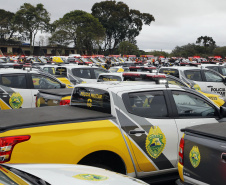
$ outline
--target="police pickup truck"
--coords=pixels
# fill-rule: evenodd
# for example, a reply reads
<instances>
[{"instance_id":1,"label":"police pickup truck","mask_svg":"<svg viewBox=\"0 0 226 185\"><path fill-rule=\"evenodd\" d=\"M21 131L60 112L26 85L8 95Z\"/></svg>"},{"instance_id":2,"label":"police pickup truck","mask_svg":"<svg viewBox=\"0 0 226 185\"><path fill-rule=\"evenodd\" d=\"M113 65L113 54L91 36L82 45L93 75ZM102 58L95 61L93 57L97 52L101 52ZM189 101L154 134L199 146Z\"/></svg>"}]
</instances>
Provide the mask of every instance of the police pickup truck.
<instances>
[{"instance_id":1,"label":"police pickup truck","mask_svg":"<svg viewBox=\"0 0 226 185\"><path fill-rule=\"evenodd\" d=\"M217 93L224 97L226 97L226 79L219 73L211 69L194 67L179 66L179 67L174 66L172 67L164 67L160 68L159 72L162 73L173 75L183 80L188 80L193 82L196 84L196 88L202 91L213 92Z\"/></svg>"},{"instance_id":2,"label":"police pickup truck","mask_svg":"<svg viewBox=\"0 0 226 185\"><path fill-rule=\"evenodd\" d=\"M180 142L179 157L180 159L178 164L178 168L180 176L180 180L176 181L178 185L205 185L209 184L214 185L226 185L225 173L226 167L225 165L226 161L226 132L225 134L226 126L225 122L219 124L209 124L190 127L183 129L184 135Z\"/></svg>"},{"instance_id":3,"label":"police pickup truck","mask_svg":"<svg viewBox=\"0 0 226 185\"><path fill-rule=\"evenodd\" d=\"M60 106L42 107L35 109L29 109L6 110L0 111L0 158L2 163L6 162L15 163L53 163L76 164L82 164L101 167L114 171L132 176L141 178L161 174L166 174L177 172L178 150L178 146L179 140L182 136L181 129L190 126L211 123L218 123L221 117L220 108L214 104L211 100L194 90L173 85L151 84L128 83L121 82L90 84L79 84L73 89L70 106Z\"/></svg>"}]
</instances>

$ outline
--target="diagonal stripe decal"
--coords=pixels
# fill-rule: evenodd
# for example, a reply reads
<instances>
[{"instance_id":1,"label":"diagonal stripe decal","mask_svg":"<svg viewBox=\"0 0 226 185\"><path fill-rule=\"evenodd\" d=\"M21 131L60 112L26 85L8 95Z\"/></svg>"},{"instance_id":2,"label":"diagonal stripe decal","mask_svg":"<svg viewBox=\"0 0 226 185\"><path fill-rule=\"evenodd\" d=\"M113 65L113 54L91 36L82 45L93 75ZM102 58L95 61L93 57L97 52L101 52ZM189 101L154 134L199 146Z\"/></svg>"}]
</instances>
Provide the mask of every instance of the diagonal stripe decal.
<instances>
[{"instance_id":1,"label":"diagonal stripe decal","mask_svg":"<svg viewBox=\"0 0 226 185\"><path fill-rule=\"evenodd\" d=\"M116 109L118 120L119 118L119 123L120 123L123 130L128 134L130 130L133 130L137 128L144 130L142 127L130 118L124 113ZM166 157L163 153L161 153L158 158L154 159L149 157L149 160L153 161L153 162L158 169L161 170L165 169L174 168L174 167L171 163ZM145 152L146 156L149 156L148 152L147 154L145 143L147 135L148 135L147 130L146 131L144 136L144 134L138 137L134 135L130 135L130 137L143 152ZM153 125L146 120L150 126L149 130ZM142 122L146 121L145 120L143 117Z\"/></svg>"}]
</instances>

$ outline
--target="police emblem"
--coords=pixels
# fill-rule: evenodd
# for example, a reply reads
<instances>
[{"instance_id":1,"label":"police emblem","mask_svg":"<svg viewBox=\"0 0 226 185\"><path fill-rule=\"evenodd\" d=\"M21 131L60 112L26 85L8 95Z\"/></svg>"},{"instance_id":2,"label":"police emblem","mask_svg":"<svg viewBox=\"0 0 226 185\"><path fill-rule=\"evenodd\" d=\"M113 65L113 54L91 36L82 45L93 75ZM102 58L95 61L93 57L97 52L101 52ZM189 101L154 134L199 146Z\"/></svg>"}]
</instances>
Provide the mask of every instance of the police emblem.
<instances>
[{"instance_id":1,"label":"police emblem","mask_svg":"<svg viewBox=\"0 0 226 185\"><path fill-rule=\"evenodd\" d=\"M108 179L108 177L99 175L91 174L79 174L72 177L82 180L97 181L103 181Z\"/></svg>"},{"instance_id":2,"label":"police emblem","mask_svg":"<svg viewBox=\"0 0 226 185\"><path fill-rule=\"evenodd\" d=\"M87 99L87 107L92 107L92 99Z\"/></svg>"},{"instance_id":3,"label":"police emblem","mask_svg":"<svg viewBox=\"0 0 226 185\"><path fill-rule=\"evenodd\" d=\"M159 156L162 152L166 144L166 140L165 136L161 130L158 126L152 126L146 139L146 149L148 153L151 157L155 158L155 159L159 157Z\"/></svg>"},{"instance_id":4,"label":"police emblem","mask_svg":"<svg viewBox=\"0 0 226 185\"><path fill-rule=\"evenodd\" d=\"M201 156L199 150L197 146L193 146L193 147L189 154L190 161L192 165L194 168L198 167L199 163L200 165Z\"/></svg>"},{"instance_id":5,"label":"police emblem","mask_svg":"<svg viewBox=\"0 0 226 185\"><path fill-rule=\"evenodd\" d=\"M19 109L23 103L23 99L21 95L17 92L18 93L13 93L10 98L9 101L10 106L14 109Z\"/></svg>"}]
</instances>

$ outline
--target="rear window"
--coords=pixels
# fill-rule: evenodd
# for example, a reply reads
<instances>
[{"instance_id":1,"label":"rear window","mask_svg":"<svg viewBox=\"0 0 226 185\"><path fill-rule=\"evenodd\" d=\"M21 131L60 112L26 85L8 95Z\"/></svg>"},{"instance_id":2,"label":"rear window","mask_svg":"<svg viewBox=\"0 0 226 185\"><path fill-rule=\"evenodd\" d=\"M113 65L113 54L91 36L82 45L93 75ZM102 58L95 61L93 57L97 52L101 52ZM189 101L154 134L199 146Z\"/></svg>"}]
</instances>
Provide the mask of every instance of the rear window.
<instances>
[{"instance_id":1,"label":"rear window","mask_svg":"<svg viewBox=\"0 0 226 185\"><path fill-rule=\"evenodd\" d=\"M159 73L162 73L174 76L179 78L179 71L176 69L161 69L160 68Z\"/></svg>"},{"instance_id":2,"label":"rear window","mask_svg":"<svg viewBox=\"0 0 226 185\"><path fill-rule=\"evenodd\" d=\"M106 91L94 88L84 87L77 87L76 89L75 87L73 94L72 93L71 105L74 106L89 109L107 113L111 113L110 96L108 92Z\"/></svg>"},{"instance_id":3,"label":"rear window","mask_svg":"<svg viewBox=\"0 0 226 185\"><path fill-rule=\"evenodd\" d=\"M63 67L58 67L57 69L56 67L55 75L59 75L65 77L67 77L67 68Z\"/></svg>"},{"instance_id":4,"label":"rear window","mask_svg":"<svg viewBox=\"0 0 226 185\"><path fill-rule=\"evenodd\" d=\"M118 76L114 75L100 75L98 79L98 82L109 81L122 81L122 78Z\"/></svg>"}]
</instances>

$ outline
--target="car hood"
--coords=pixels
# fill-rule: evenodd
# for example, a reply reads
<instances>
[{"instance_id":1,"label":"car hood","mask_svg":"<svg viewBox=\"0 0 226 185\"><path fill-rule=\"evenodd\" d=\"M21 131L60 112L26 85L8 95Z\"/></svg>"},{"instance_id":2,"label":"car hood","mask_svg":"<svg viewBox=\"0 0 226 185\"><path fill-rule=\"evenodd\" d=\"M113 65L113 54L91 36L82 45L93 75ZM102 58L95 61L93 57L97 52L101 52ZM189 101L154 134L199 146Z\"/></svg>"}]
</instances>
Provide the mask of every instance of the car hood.
<instances>
[{"instance_id":1,"label":"car hood","mask_svg":"<svg viewBox=\"0 0 226 185\"><path fill-rule=\"evenodd\" d=\"M126 185L124 184L134 185L147 184L137 179L124 175L99 168L82 165L57 164L8 164L6 165L23 171L38 177L42 179L51 184L58 185L66 184L87 185L99 184L104 185Z\"/></svg>"}]
</instances>

